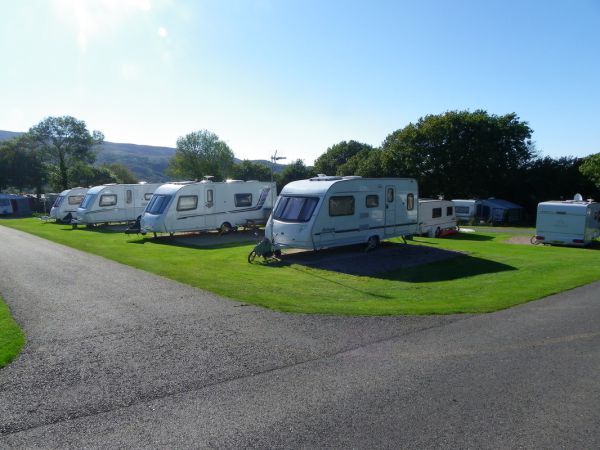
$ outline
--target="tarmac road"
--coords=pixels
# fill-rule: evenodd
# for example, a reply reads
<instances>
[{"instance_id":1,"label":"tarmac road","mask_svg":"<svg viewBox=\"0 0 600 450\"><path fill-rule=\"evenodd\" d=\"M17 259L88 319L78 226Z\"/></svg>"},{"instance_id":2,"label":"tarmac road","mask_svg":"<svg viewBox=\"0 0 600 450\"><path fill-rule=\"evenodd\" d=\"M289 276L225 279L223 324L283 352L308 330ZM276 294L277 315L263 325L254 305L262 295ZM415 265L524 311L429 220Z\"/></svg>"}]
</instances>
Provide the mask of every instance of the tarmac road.
<instances>
[{"instance_id":1,"label":"tarmac road","mask_svg":"<svg viewBox=\"0 0 600 450\"><path fill-rule=\"evenodd\" d=\"M0 292L28 337L28 343L18 360L0 371L0 448L196 448L201 447L234 448L349 448L600 448L600 282L495 314L432 317L354 318L280 314L226 299L0 226Z\"/></svg>"}]
</instances>

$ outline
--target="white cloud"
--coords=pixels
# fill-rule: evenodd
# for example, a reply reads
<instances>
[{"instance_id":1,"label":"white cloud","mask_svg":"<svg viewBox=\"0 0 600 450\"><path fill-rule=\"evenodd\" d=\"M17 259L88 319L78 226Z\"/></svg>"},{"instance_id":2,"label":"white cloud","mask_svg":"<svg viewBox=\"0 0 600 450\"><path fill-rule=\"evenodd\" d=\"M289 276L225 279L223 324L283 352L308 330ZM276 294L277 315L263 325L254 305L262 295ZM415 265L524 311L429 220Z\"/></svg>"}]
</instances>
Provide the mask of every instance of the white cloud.
<instances>
[{"instance_id":1,"label":"white cloud","mask_svg":"<svg viewBox=\"0 0 600 450\"><path fill-rule=\"evenodd\" d=\"M166 28L161 26L161 27L158 28L157 32L160 37L165 38L168 36L168 32Z\"/></svg>"}]
</instances>

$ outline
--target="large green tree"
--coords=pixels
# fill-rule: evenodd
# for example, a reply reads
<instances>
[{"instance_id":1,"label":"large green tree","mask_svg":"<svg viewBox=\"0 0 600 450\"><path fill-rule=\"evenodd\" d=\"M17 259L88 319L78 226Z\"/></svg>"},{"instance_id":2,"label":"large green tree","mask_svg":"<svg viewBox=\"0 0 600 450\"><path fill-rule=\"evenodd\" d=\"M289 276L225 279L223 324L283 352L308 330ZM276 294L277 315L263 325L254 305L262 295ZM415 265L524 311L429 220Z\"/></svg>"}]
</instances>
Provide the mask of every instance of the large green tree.
<instances>
[{"instance_id":1,"label":"large green tree","mask_svg":"<svg viewBox=\"0 0 600 450\"><path fill-rule=\"evenodd\" d=\"M586 177L594 183L599 190L600 188L600 153L597 153L586 158L579 168L580 172Z\"/></svg>"},{"instance_id":2,"label":"large green tree","mask_svg":"<svg viewBox=\"0 0 600 450\"><path fill-rule=\"evenodd\" d=\"M43 186L47 179L47 168L43 162L41 155L32 144L29 136L25 134L10 140L0 143L0 191L10 186L17 191L22 191L27 188L31 188L35 189L36 193L41 194Z\"/></svg>"},{"instance_id":3,"label":"large green tree","mask_svg":"<svg viewBox=\"0 0 600 450\"><path fill-rule=\"evenodd\" d=\"M69 168L79 164L92 164L95 160L95 155L93 151L93 147L102 143L104 139L103 133L97 131L89 132L84 121L75 118L71 116L63 116L61 117L48 117L30 129L28 135L53 169L56 182L56 188L65 189L71 187L71 181L69 177Z\"/></svg>"},{"instance_id":4,"label":"large green tree","mask_svg":"<svg viewBox=\"0 0 600 450\"><path fill-rule=\"evenodd\" d=\"M416 177L419 181L421 193L428 196L467 197L506 196L518 178L521 169L526 166L536 154L531 139L532 129L514 113L498 116L489 114L481 109L473 112L465 111L450 111L440 115L429 115L389 135L383 143L382 170L384 176L407 176Z\"/></svg>"},{"instance_id":5,"label":"large green tree","mask_svg":"<svg viewBox=\"0 0 600 450\"><path fill-rule=\"evenodd\" d=\"M234 162L234 154L227 144L219 139L217 135L207 130L202 130L190 133L177 139L176 150L175 154L171 159L169 163L168 172L171 176L189 179L200 179L205 176L213 176L217 180L223 180L229 175Z\"/></svg>"},{"instance_id":6,"label":"large green tree","mask_svg":"<svg viewBox=\"0 0 600 450\"><path fill-rule=\"evenodd\" d=\"M352 140L348 141L343 141L328 148L325 153L320 156L315 160L314 169L316 172L328 175L340 175L339 170L341 166L349 161L353 157L358 154L367 152L373 149L372 146Z\"/></svg>"},{"instance_id":7,"label":"large green tree","mask_svg":"<svg viewBox=\"0 0 600 450\"><path fill-rule=\"evenodd\" d=\"M233 179L248 180L269 181L271 178L271 170L263 164L253 162L249 160L244 160L237 164L234 164L231 170L231 176Z\"/></svg>"},{"instance_id":8,"label":"large green tree","mask_svg":"<svg viewBox=\"0 0 600 450\"><path fill-rule=\"evenodd\" d=\"M278 192L287 184L293 181L310 178L315 175L315 171L311 168L306 166L300 158L290 164L285 166L285 168L280 173L276 175Z\"/></svg>"}]
</instances>

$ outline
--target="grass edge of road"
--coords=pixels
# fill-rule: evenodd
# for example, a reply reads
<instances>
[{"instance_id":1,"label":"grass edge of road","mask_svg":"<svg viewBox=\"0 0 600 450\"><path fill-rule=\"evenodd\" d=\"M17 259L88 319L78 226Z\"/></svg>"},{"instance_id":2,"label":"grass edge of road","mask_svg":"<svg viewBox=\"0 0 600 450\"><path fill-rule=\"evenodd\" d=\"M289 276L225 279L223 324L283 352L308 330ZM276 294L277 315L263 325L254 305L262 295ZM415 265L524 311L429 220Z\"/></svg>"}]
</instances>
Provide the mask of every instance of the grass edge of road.
<instances>
[{"instance_id":1,"label":"grass edge of road","mask_svg":"<svg viewBox=\"0 0 600 450\"><path fill-rule=\"evenodd\" d=\"M18 324L14 320L7 305L0 296L0 368L4 367L14 360L18 356L26 341L25 336Z\"/></svg>"}]
</instances>

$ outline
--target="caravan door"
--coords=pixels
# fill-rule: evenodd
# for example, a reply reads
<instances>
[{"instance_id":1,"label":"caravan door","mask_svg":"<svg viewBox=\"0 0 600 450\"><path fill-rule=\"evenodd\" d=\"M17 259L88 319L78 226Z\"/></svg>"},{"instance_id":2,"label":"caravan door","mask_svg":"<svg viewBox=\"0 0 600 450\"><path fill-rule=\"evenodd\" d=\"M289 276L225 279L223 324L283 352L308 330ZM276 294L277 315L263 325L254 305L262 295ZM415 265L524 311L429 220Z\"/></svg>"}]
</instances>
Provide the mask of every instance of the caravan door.
<instances>
[{"instance_id":1,"label":"caravan door","mask_svg":"<svg viewBox=\"0 0 600 450\"><path fill-rule=\"evenodd\" d=\"M395 235L396 212L396 190L394 186L386 186L385 191L385 235Z\"/></svg>"},{"instance_id":2,"label":"caravan door","mask_svg":"<svg viewBox=\"0 0 600 450\"><path fill-rule=\"evenodd\" d=\"M208 229L214 229L218 228L221 224L217 224L217 217L216 210L217 212L216 203L216 193L214 187L207 187L204 192L205 199L204 205L205 209L204 210L206 214L205 219L205 224Z\"/></svg>"}]
</instances>

